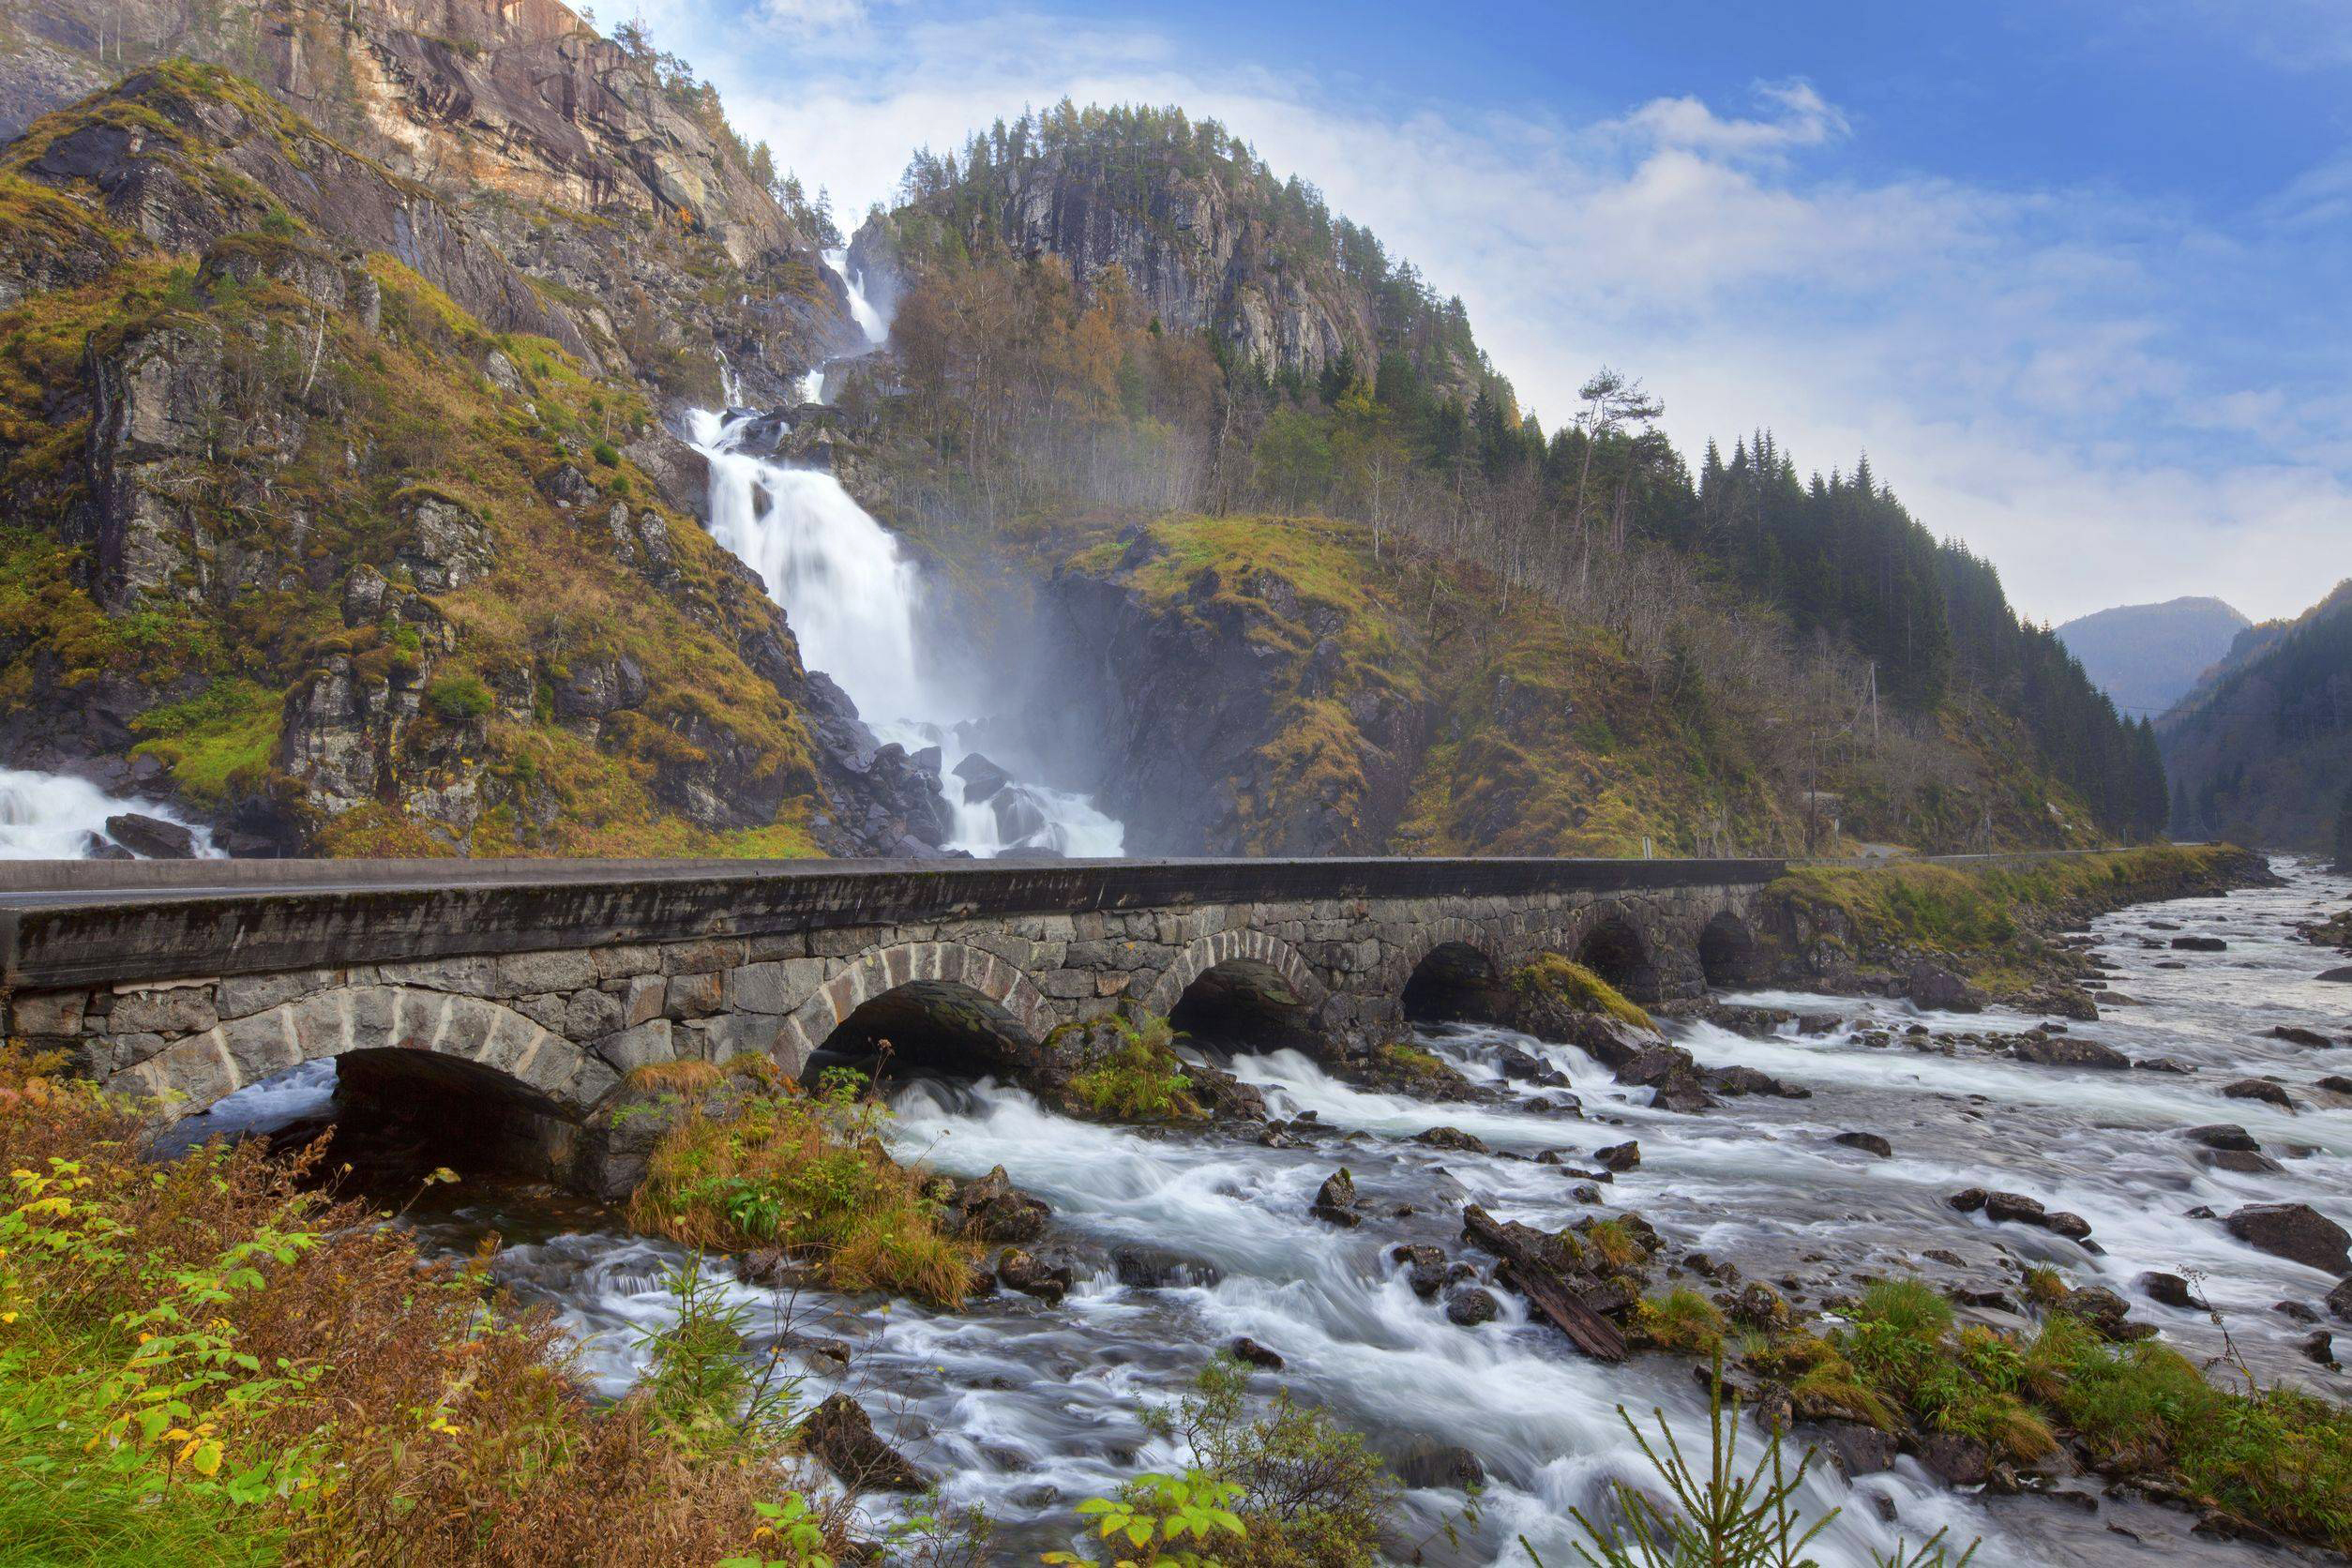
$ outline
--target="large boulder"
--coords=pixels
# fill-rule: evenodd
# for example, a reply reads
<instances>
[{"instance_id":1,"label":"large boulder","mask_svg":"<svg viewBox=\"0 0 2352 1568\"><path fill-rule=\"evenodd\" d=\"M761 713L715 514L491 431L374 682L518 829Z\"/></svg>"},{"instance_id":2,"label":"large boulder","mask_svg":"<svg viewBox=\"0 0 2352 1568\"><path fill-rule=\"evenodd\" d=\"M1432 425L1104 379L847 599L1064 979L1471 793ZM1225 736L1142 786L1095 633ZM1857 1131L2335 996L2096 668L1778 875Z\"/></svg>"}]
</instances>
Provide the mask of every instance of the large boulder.
<instances>
[{"instance_id":1,"label":"large boulder","mask_svg":"<svg viewBox=\"0 0 2352 1568\"><path fill-rule=\"evenodd\" d=\"M2341 1276L2352 1268L2352 1234L2304 1203L2269 1203L2245 1206L2225 1216L2224 1224L2232 1236L2263 1252Z\"/></svg>"},{"instance_id":2,"label":"large boulder","mask_svg":"<svg viewBox=\"0 0 2352 1568\"><path fill-rule=\"evenodd\" d=\"M160 859L192 859L196 849L193 833L185 825L136 812L113 815L106 820L106 831L114 842L141 856Z\"/></svg>"},{"instance_id":3,"label":"large boulder","mask_svg":"<svg viewBox=\"0 0 2352 1568\"><path fill-rule=\"evenodd\" d=\"M2129 1070L2132 1061L2123 1054L2099 1043L2071 1035L2029 1033L2020 1037L2013 1048L2013 1054L2019 1060L2044 1065L2083 1067L2105 1070Z\"/></svg>"},{"instance_id":4,"label":"large boulder","mask_svg":"<svg viewBox=\"0 0 2352 1568\"><path fill-rule=\"evenodd\" d=\"M920 1492L929 1485L929 1478L876 1434L863 1408L847 1395L836 1394L818 1406L802 1424L799 1431L806 1449L822 1460L845 1485L855 1491Z\"/></svg>"},{"instance_id":5,"label":"large boulder","mask_svg":"<svg viewBox=\"0 0 2352 1568\"><path fill-rule=\"evenodd\" d=\"M1914 963L1905 978L1903 995L1916 1006L1927 1011L1981 1012L1985 1004L1985 995L1951 971L1929 960L1922 959Z\"/></svg>"},{"instance_id":6,"label":"large boulder","mask_svg":"<svg viewBox=\"0 0 2352 1568\"><path fill-rule=\"evenodd\" d=\"M948 1216L957 1234L969 1240L990 1244L1018 1244L1035 1241L1046 1229L1051 1211L1044 1201L1014 1186L1001 1164L981 1178L957 1185L947 1203Z\"/></svg>"}]
</instances>

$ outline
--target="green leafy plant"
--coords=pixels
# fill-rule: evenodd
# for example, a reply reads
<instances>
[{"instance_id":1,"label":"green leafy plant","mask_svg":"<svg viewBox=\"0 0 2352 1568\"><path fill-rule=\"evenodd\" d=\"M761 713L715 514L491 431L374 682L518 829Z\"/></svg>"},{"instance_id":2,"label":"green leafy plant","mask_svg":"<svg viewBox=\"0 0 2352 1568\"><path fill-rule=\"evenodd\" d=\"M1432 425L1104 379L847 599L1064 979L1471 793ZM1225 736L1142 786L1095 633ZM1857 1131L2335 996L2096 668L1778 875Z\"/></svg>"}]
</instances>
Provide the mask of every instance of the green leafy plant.
<instances>
[{"instance_id":1,"label":"green leafy plant","mask_svg":"<svg viewBox=\"0 0 2352 1568\"><path fill-rule=\"evenodd\" d=\"M755 1541L762 1544L758 1553L723 1557L716 1568L833 1568L835 1559L824 1549L830 1540L824 1523L805 1496L791 1493L781 1502L757 1501L753 1506L761 1522L754 1530Z\"/></svg>"},{"instance_id":2,"label":"green leafy plant","mask_svg":"<svg viewBox=\"0 0 2352 1568\"><path fill-rule=\"evenodd\" d=\"M1196 1469L1180 1475L1147 1472L1122 1488L1116 1499L1093 1498L1078 1504L1077 1512L1092 1525L1099 1540L1119 1543L1111 1568L1224 1568L1214 1553L1218 1537L1244 1538L1247 1529L1231 1506L1242 1495L1242 1487ZM1041 1560L1049 1564L1080 1565L1096 1563L1099 1560L1066 1552L1046 1553Z\"/></svg>"},{"instance_id":3,"label":"green leafy plant","mask_svg":"<svg viewBox=\"0 0 2352 1568\"><path fill-rule=\"evenodd\" d=\"M1125 1119L1200 1116L1201 1108L1189 1093L1190 1081L1173 1049L1174 1031L1165 1018L1153 1018L1134 1027L1121 1022L1123 1040L1096 1064L1072 1077L1070 1088L1074 1097L1097 1113Z\"/></svg>"}]
</instances>

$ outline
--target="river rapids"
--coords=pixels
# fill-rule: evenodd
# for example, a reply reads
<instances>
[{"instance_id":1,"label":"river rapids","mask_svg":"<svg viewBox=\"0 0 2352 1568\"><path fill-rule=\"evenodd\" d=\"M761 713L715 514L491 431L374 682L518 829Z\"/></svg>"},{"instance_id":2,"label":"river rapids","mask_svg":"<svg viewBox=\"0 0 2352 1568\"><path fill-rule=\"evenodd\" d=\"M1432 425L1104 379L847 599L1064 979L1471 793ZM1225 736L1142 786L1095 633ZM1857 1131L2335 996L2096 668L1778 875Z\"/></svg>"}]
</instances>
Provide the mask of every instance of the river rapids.
<instances>
[{"instance_id":1,"label":"river rapids","mask_svg":"<svg viewBox=\"0 0 2352 1568\"><path fill-rule=\"evenodd\" d=\"M950 1316L906 1304L732 1287L771 1342L788 1339L807 1370L805 1401L845 1387L866 1404L879 1430L941 1480L944 1504L983 1508L999 1523L993 1560L1014 1561L1066 1545L1071 1507L1140 1471L1185 1462L1139 1419L1146 1403L1176 1398L1209 1355L1246 1334L1288 1364L1254 1380L1329 1408L1413 1475L1442 1474L1446 1450L1468 1450L1487 1474L1475 1525L1458 1528L1469 1496L1439 1483L1410 1489L1390 1554L1437 1563L1526 1562L1521 1535L1551 1563L1576 1560L1571 1506L1591 1507L1612 1479L1648 1479L1619 1408L1704 1443L1705 1402L1685 1360L1639 1354L1621 1367L1589 1361L1507 1290L1497 1321L1464 1329L1412 1293L1389 1252L1399 1243L1436 1243L1457 1254L1463 1203L1554 1229L1594 1211L1571 1198L1576 1177L1527 1156L1639 1139L1642 1162L1604 1191L1603 1212L1638 1211L1669 1240L1817 1299L1869 1277L1922 1272L1941 1284L2014 1289L2019 1261L2114 1289L2190 1356L2217 1355L2219 1334L2203 1314L2155 1305L2134 1285L2147 1270L2196 1274L2257 1374L2343 1394L2339 1380L2296 1354L2310 1329L2274 1307L2320 1300L2333 1281L2241 1244L2189 1210L2299 1200L2352 1222L2352 1112L2313 1080L2352 1068L2352 1049L2308 1049L2269 1036L2282 1023L2344 1033L2352 990L2315 979L2333 956L2297 939L2290 926L2343 905L2352 881L2284 860L2285 885L2125 910L2091 927L2121 1004L2072 1031L2138 1058L2166 1056L2197 1069L2182 1075L2038 1066L1953 1043L1964 1033L2023 1030L2033 1016L1920 1014L1904 1003L1771 991L1728 998L1839 1018L1828 1032L1747 1039L1699 1021L1667 1026L1707 1065L1753 1065L1814 1093L1809 1099L1740 1098L1694 1115L1656 1109L1581 1052L1479 1025L1423 1025L1419 1041L1515 1103L1445 1106L1348 1085L1297 1052L1233 1052L1214 1037L1191 1042L1264 1091L1272 1112L1320 1123L1302 1147L1269 1148L1236 1131L1134 1130L1070 1121L995 1080L912 1079L895 1091L895 1152L952 1175L978 1175L998 1165L1054 1208L1051 1233L1033 1249L1071 1259L1079 1283L1061 1306L1000 1293ZM1944 1528L1986 1563L2250 1562L2259 1548L2190 1535L2194 1516L2075 1485L2072 1501L1954 1492L1906 1460L1849 1483L1822 1464L1806 1482L1806 1508L1839 1515L1814 1549L1824 1565L1856 1563ZM418 1221L430 1244L461 1254L490 1229L509 1240L495 1268L520 1295L560 1313L600 1390L617 1396L642 1372L641 1334L668 1321L680 1248L626 1234L608 1215L544 1194L492 1190ZM249 1091L188 1125L190 1136L277 1124L326 1108L333 1085L322 1063ZM1967 1185L2014 1189L2088 1218L2103 1257L2045 1232L1953 1213L1945 1198ZM1565 1072L1587 1109L1581 1122L1523 1104L1544 1092L1506 1083L1494 1062L1508 1044ZM2240 1123L2284 1165L2277 1174L2207 1169L2183 1128ZM1307 1214L1318 1184L1344 1162L1379 1219L1336 1230ZM2293 1113L2219 1095L2223 1083L2275 1075L2305 1108ZM1493 1153L1445 1152L1409 1139L1440 1123L1476 1135ZM1831 1141L1841 1131L1877 1132L1893 1146L1887 1160ZM2222 937L2225 952L2175 953L2176 933ZM849 1346L847 1368L813 1347Z\"/></svg>"}]
</instances>

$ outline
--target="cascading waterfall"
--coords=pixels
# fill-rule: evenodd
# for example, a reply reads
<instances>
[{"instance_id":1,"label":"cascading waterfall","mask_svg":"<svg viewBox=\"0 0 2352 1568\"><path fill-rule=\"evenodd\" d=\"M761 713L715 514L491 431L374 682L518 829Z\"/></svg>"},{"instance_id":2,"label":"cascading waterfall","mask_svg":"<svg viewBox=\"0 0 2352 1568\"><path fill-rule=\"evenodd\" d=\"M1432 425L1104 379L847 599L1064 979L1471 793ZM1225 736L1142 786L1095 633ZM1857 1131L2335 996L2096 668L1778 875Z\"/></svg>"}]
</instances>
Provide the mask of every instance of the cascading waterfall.
<instances>
[{"instance_id":1,"label":"cascading waterfall","mask_svg":"<svg viewBox=\"0 0 2352 1568\"><path fill-rule=\"evenodd\" d=\"M0 768L0 859L70 859L89 857L97 847L112 841L107 830L108 818L132 812L188 828L194 837L197 856L217 857L208 830L184 820L169 807L149 799L112 797L85 779L28 770Z\"/></svg>"},{"instance_id":2,"label":"cascading waterfall","mask_svg":"<svg viewBox=\"0 0 2352 1568\"><path fill-rule=\"evenodd\" d=\"M878 737L915 751L939 746L942 786L955 819L949 847L986 858L1024 850L1073 856L1114 857L1123 853L1123 828L1078 794L1005 776L974 758L971 728L986 716L928 673L948 651L924 647L922 577L893 537L827 473L781 465L739 449L738 442L752 418L697 410L690 416L690 439L709 462L710 524L714 536L759 573L798 636L805 662L840 684Z\"/></svg>"}]
</instances>

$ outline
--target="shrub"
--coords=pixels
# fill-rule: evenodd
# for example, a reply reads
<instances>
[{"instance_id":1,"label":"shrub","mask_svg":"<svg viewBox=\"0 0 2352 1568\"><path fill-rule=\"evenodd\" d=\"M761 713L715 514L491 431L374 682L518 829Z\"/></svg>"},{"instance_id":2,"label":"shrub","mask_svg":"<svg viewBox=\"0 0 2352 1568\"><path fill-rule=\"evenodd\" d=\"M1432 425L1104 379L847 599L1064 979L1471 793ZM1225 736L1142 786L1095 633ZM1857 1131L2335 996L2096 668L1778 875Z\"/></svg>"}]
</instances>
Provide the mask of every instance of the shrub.
<instances>
[{"instance_id":1,"label":"shrub","mask_svg":"<svg viewBox=\"0 0 2352 1568\"><path fill-rule=\"evenodd\" d=\"M426 702L439 718L453 725L477 721L487 716L494 706L492 694L479 679L471 675L460 674L441 677L430 684L426 692Z\"/></svg>"},{"instance_id":2,"label":"shrub","mask_svg":"<svg viewBox=\"0 0 2352 1568\"><path fill-rule=\"evenodd\" d=\"M1196 1470L1180 1476L1153 1473L1142 1475L1120 1489L1117 1499L1091 1499L1078 1504L1078 1514L1096 1529L1099 1539L1120 1543L1111 1561L1119 1568L1217 1568L1220 1536L1245 1537L1245 1525L1230 1508L1241 1488L1214 1479ZM1041 1558L1048 1565L1090 1564L1096 1560L1066 1552L1052 1552ZM1184 1544L1189 1537L1208 1550L1197 1552Z\"/></svg>"},{"instance_id":3,"label":"shrub","mask_svg":"<svg viewBox=\"0 0 2352 1568\"><path fill-rule=\"evenodd\" d=\"M1165 1018L1154 1018L1134 1027L1120 1020L1123 1042L1095 1065L1072 1077L1070 1087L1074 1098L1097 1114L1125 1119L1201 1116L1202 1108L1189 1093L1190 1081L1172 1048L1173 1031Z\"/></svg>"},{"instance_id":4,"label":"shrub","mask_svg":"<svg viewBox=\"0 0 2352 1568\"><path fill-rule=\"evenodd\" d=\"M617 467L621 460L621 454L609 441L598 440L592 448L592 455L596 462L605 467Z\"/></svg>"},{"instance_id":5,"label":"shrub","mask_svg":"<svg viewBox=\"0 0 2352 1568\"><path fill-rule=\"evenodd\" d=\"M689 1107L656 1147L646 1181L631 1198L627 1214L635 1227L699 1246L732 1251L773 1245L812 1263L837 1289L894 1289L938 1305L957 1306L971 1289L979 1249L946 1233L931 1176L891 1161L878 1138L887 1108L858 1093L856 1075L840 1073L814 1095L788 1083L741 1102L731 1118L720 1121L701 1107Z\"/></svg>"},{"instance_id":6,"label":"shrub","mask_svg":"<svg viewBox=\"0 0 2352 1568\"><path fill-rule=\"evenodd\" d=\"M1324 1410L1297 1403L1287 1391L1276 1395L1271 1411L1254 1418L1246 1409L1247 1368L1222 1355L1202 1369L1192 1394L1174 1404L1146 1410L1143 1419L1155 1433L1183 1444L1202 1472L1239 1490L1232 1506L1246 1530L1244 1542L1219 1544L1221 1560L1236 1568L1367 1568L1378 1560L1378 1542L1395 1501L1395 1485L1382 1460Z\"/></svg>"}]
</instances>

